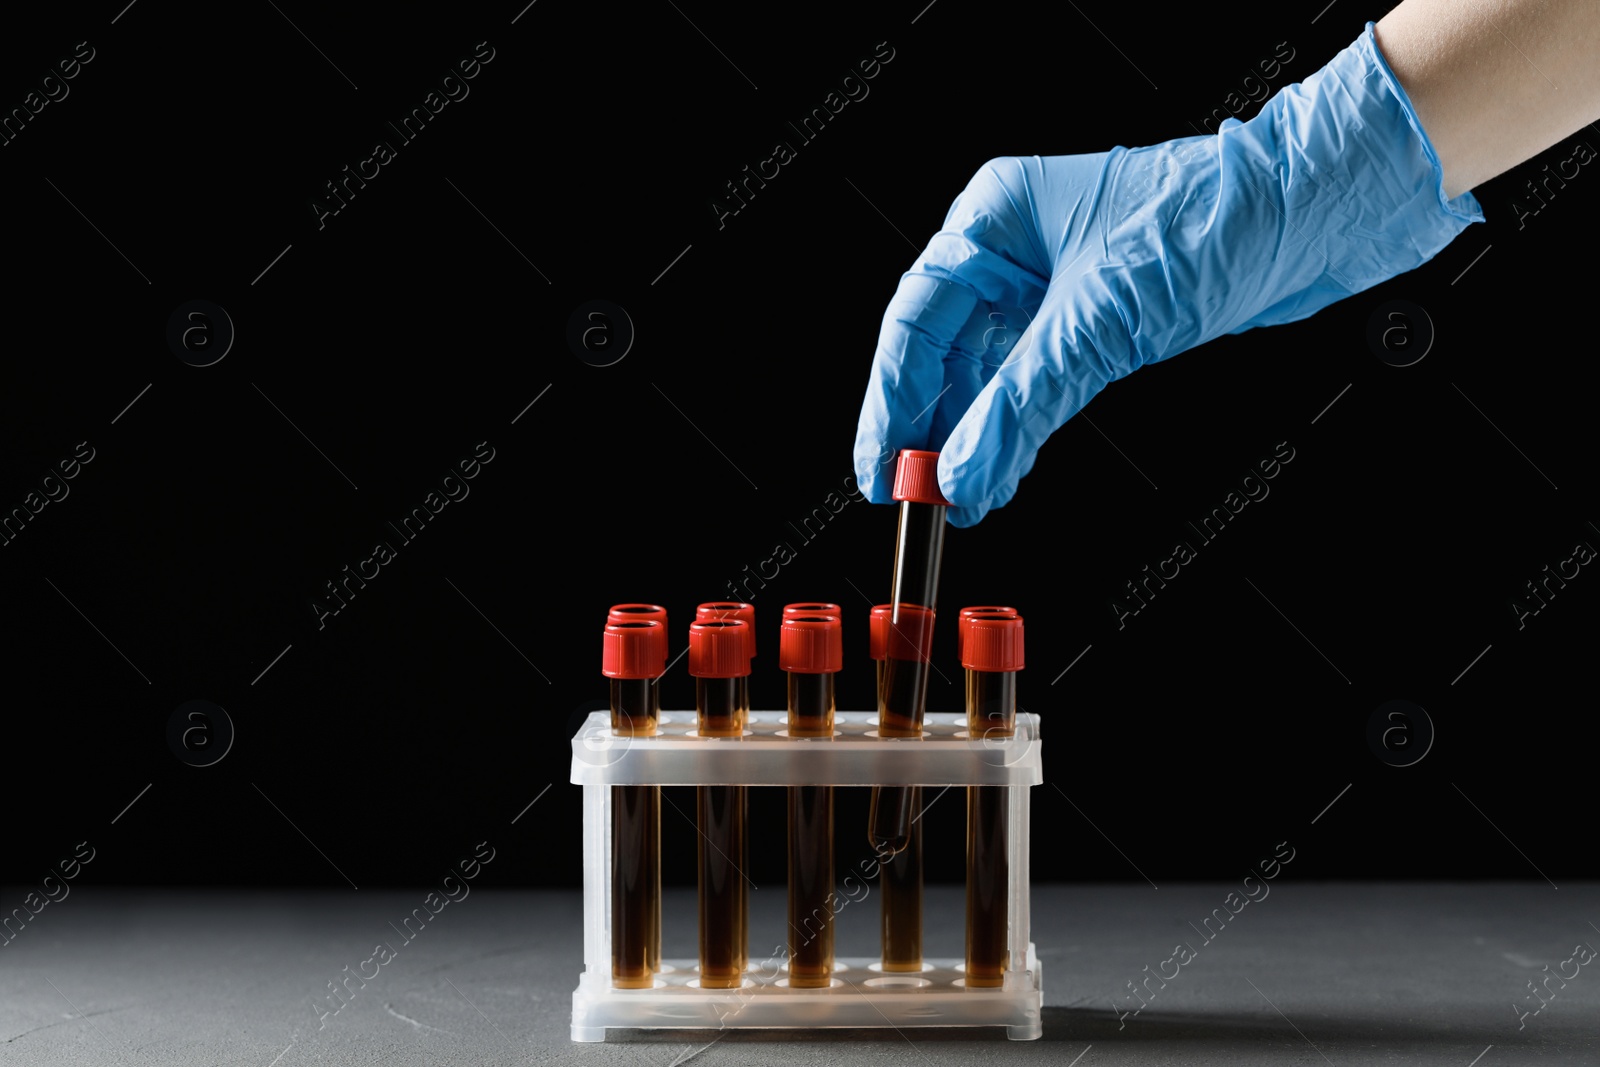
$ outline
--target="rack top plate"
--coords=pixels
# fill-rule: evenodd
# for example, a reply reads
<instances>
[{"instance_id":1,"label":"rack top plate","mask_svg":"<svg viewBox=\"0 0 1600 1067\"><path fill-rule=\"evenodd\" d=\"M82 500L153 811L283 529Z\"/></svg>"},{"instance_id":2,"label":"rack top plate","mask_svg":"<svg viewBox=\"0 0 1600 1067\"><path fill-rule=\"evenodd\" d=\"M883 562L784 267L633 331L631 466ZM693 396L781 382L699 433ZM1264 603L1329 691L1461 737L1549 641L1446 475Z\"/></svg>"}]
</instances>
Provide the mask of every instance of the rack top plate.
<instances>
[{"instance_id":1,"label":"rack top plate","mask_svg":"<svg viewBox=\"0 0 1600 1067\"><path fill-rule=\"evenodd\" d=\"M609 712L594 711L571 740L573 754L571 782L582 785L625 784L691 785L696 784L793 785L1034 785L1042 783L1041 744L1038 715L1018 712L1014 736L1005 739L974 737L967 732L964 714L927 713L921 738L879 737L874 712L837 712L833 738L794 738L785 732L785 712L751 711L746 734L738 738L706 738L696 734L694 711L664 711L658 734L652 737L617 737L611 733Z\"/></svg>"}]
</instances>

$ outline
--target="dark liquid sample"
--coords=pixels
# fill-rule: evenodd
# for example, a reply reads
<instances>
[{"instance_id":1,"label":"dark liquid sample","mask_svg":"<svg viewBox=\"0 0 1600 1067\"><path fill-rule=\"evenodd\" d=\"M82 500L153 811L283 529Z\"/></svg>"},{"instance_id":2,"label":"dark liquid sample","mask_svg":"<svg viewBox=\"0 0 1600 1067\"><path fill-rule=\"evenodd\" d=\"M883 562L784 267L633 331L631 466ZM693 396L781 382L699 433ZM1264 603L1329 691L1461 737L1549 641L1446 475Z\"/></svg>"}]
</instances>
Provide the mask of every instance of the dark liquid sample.
<instances>
[{"instance_id":1,"label":"dark liquid sample","mask_svg":"<svg viewBox=\"0 0 1600 1067\"><path fill-rule=\"evenodd\" d=\"M898 658L892 654L877 663L879 682L877 733L885 737L920 737L929 673L929 664L920 658ZM898 852L908 846L912 820L918 810L913 804L908 787L874 787L869 819L869 841L876 853ZM932 633L932 615L913 605L906 605L903 613L897 603L889 641L891 648L909 655L919 647L925 652Z\"/></svg>"},{"instance_id":2,"label":"dark liquid sample","mask_svg":"<svg viewBox=\"0 0 1600 1067\"><path fill-rule=\"evenodd\" d=\"M873 788L869 818L869 841L880 862L882 956L884 971L920 971L922 959L922 876L921 825L922 791L920 787L890 786ZM886 737L920 737L929 668L926 655L932 632L933 612L918 605L896 603L889 639L889 655L881 662L878 733ZM905 510L944 511L921 505L905 504Z\"/></svg>"},{"instance_id":3,"label":"dark liquid sample","mask_svg":"<svg viewBox=\"0 0 1600 1067\"><path fill-rule=\"evenodd\" d=\"M704 988L735 988L741 985L747 962L746 808L746 786L697 786L700 983ZM702 736L740 737L748 714L745 678L697 677L698 731Z\"/></svg>"},{"instance_id":4,"label":"dark liquid sample","mask_svg":"<svg viewBox=\"0 0 1600 1067\"><path fill-rule=\"evenodd\" d=\"M649 988L660 965L660 794L658 786L621 785L612 787L611 902L611 934L613 985L622 988ZM613 733L624 736L654 736L659 718L659 688L649 679L611 678L610 687Z\"/></svg>"},{"instance_id":5,"label":"dark liquid sample","mask_svg":"<svg viewBox=\"0 0 1600 1067\"><path fill-rule=\"evenodd\" d=\"M834 954L833 863L833 788L825 786L790 786L788 793L788 861L789 985L802 988L826 987L831 985ZM789 735L831 738L835 711L833 674L792 672L788 672Z\"/></svg>"},{"instance_id":6,"label":"dark liquid sample","mask_svg":"<svg viewBox=\"0 0 1600 1067\"><path fill-rule=\"evenodd\" d=\"M905 848L886 860L880 857L880 887L882 895L882 965L885 972L921 971L922 967L922 907L923 899L922 824L919 818L908 826ZM906 795L909 805L909 818L915 818L921 807L922 787L883 789L884 794Z\"/></svg>"},{"instance_id":7,"label":"dark liquid sample","mask_svg":"<svg viewBox=\"0 0 1600 1067\"><path fill-rule=\"evenodd\" d=\"M1007 852L1009 788L1002 786L973 786L968 788L967 905L966 985L976 987L996 987L1003 984L1003 973L1008 967L1008 907L1009 873Z\"/></svg>"},{"instance_id":8,"label":"dark liquid sample","mask_svg":"<svg viewBox=\"0 0 1600 1067\"><path fill-rule=\"evenodd\" d=\"M946 507L907 501L901 501L891 601L897 604L916 604L935 611L937 590L946 522Z\"/></svg>"},{"instance_id":9,"label":"dark liquid sample","mask_svg":"<svg viewBox=\"0 0 1600 1067\"><path fill-rule=\"evenodd\" d=\"M746 794L744 786L697 786L699 886L700 985L706 988L734 988L740 986L746 966L746 887L742 864L745 835Z\"/></svg>"},{"instance_id":10,"label":"dark liquid sample","mask_svg":"<svg viewBox=\"0 0 1600 1067\"><path fill-rule=\"evenodd\" d=\"M659 825L658 786L612 786L612 911L611 930L613 985L622 988L649 988L653 983L653 974L659 967L659 894L657 889Z\"/></svg>"},{"instance_id":11,"label":"dark liquid sample","mask_svg":"<svg viewBox=\"0 0 1600 1067\"><path fill-rule=\"evenodd\" d=\"M917 813L911 787L873 787L869 812L869 823L872 828L869 841L880 861L890 855L899 853L910 845L914 819Z\"/></svg>"},{"instance_id":12,"label":"dark liquid sample","mask_svg":"<svg viewBox=\"0 0 1600 1067\"><path fill-rule=\"evenodd\" d=\"M1000 987L1009 964L1009 902L1008 815L1010 786L972 786L968 790L967 891L967 935L965 985L973 987ZM1013 737L1015 720L1016 671L980 671L967 669L968 731L975 738L999 739Z\"/></svg>"},{"instance_id":13,"label":"dark liquid sample","mask_svg":"<svg viewBox=\"0 0 1600 1067\"><path fill-rule=\"evenodd\" d=\"M920 736L927 691L932 627L946 521L945 507L905 500L900 505L892 588L893 611L887 657L880 663L878 699L879 734L883 736ZM898 787L899 797L883 797L884 789L875 790L868 840L878 854L905 849L914 813L904 787Z\"/></svg>"},{"instance_id":14,"label":"dark liquid sample","mask_svg":"<svg viewBox=\"0 0 1600 1067\"><path fill-rule=\"evenodd\" d=\"M928 664L919 661L888 658L881 662L881 691L878 732L884 736L919 736L921 731L922 711L925 707L929 672Z\"/></svg>"},{"instance_id":15,"label":"dark liquid sample","mask_svg":"<svg viewBox=\"0 0 1600 1067\"><path fill-rule=\"evenodd\" d=\"M967 669L966 674L967 714L967 731L975 739L989 738L1004 739L1014 736L1017 681L1017 671L983 671Z\"/></svg>"},{"instance_id":16,"label":"dark liquid sample","mask_svg":"<svg viewBox=\"0 0 1600 1067\"><path fill-rule=\"evenodd\" d=\"M788 897L790 953L788 968L791 987L827 987L831 982L833 965L834 917L832 904L833 878L833 792L830 786L790 786L788 801L789 847Z\"/></svg>"}]
</instances>

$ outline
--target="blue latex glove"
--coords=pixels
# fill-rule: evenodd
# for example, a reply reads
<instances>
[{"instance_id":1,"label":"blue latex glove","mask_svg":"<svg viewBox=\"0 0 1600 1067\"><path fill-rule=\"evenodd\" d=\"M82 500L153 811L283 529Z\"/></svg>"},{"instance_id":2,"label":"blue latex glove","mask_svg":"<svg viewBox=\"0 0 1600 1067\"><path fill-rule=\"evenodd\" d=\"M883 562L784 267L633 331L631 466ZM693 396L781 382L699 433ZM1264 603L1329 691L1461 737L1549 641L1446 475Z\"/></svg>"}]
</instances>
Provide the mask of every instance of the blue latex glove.
<instances>
[{"instance_id":1,"label":"blue latex glove","mask_svg":"<svg viewBox=\"0 0 1600 1067\"><path fill-rule=\"evenodd\" d=\"M939 479L954 525L969 526L1011 499L1045 439L1113 380L1226 333L1294 321L1429 260L1470 223L1484 219L1471 193L1446 201L1437 156L1403 90L1378 50L1370 21L1364 34L1306 81L1284 87L1247 123L1226 119L1217 134L1089 155L992 159L953 203L942 228L903 279L884 317L853 451L860 489L874 502L890 502L895 458L902 448L940 450Z\"/></svg>"}]
</instances>

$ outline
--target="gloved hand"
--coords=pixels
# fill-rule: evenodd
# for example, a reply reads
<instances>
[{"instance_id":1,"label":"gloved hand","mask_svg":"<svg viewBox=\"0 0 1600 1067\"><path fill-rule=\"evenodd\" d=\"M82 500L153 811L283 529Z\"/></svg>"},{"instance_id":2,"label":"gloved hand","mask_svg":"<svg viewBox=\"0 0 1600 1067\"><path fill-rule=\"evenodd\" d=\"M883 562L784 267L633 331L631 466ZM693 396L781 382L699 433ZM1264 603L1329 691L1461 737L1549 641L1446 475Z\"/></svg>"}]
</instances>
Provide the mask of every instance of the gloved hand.
<instances>
[{"instance_id":1,"label":"gloved hand","mask_svg":"<svg viewBox=\"0 0 1600 1067\"><path fill-rule=\"evenodd\" d=\"M1151 147L1087 155L991 159L951 206L943 227L905 276L884 316L853 453L858 485L872 502L888 503L899 449L940 450L939 479L953 525L969 526L1011 499L1045 439L1113 380L1226 333L1290 322L1428 261L1470 223L1484 219L1471 193L1446 201L1438 159L1404 91L1380 54L1370 21L1364 34L1304 82L1284 87L1247 123L1227 118L1215 136L1186 137Z\"/></svg>"}]
</instances>

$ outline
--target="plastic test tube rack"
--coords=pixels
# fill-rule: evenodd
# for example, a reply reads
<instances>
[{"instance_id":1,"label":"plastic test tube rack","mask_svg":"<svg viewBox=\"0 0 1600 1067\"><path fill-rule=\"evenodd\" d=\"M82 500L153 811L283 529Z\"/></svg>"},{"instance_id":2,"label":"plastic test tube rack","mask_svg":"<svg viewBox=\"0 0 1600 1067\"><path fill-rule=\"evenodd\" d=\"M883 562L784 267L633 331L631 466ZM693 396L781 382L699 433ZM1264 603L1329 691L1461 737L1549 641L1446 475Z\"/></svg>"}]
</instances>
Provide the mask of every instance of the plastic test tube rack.
<instances>
[{"instance_id":1,"label":"plastic test tube rack","mask_svg":"<svg viewBox=\"0 0 1600 1067\"><path fill-rule=\"evenodd\" d=\"M1042 782L1038 715L1018 712L1013 738L976 740L967 733L965 715L928 713L921 738L878 738L873 712L837 712L833 739L790 738L785 734L785 712L751 712L747 733L738 739L697 737L694 711L663 712L656 737L614 737L606 711L593 712L573 738L572 782L583 787L585 966L573 995L571 1035L575 1042L603 1041L606 1028L749 1028L1005 1026L1011 1040L1032 1040L1042 1036L1042 969L1030 936L1029 871L1029 788ZM885 974L876 958L837 958L831 988L791 988L779 967L751 960L741 989L701 989L696 982L698 959L665 959L652 988L622 989L611 986L610 903L611 785L834 785L1009 786L1009 965L1001 988L966 988L962 982L963 958L926 958L921 974ZM692 829L663 823L663 831ZM677 922L694 922L692 911ZM948 847L963 847L959 836Z\"/></svg>"}]
</instances>

